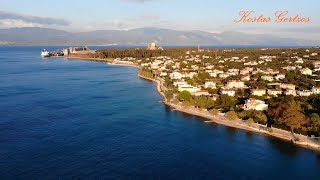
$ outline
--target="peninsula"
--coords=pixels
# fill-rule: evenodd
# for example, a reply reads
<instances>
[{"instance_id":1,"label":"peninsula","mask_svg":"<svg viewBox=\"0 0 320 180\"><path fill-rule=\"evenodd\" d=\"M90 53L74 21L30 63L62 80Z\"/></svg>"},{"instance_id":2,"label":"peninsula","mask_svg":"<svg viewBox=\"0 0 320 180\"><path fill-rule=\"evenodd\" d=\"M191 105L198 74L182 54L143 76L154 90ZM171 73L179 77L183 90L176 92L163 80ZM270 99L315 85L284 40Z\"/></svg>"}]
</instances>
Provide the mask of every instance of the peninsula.
<instances>
[{"instance_id":1,"label":"peninsula","mask_svg":"<svg viewBox=\"0 0 320 180\"><path fill-rule=\"evenodd\" d=\"M156 82L158 91L164 98L163 102L174 110L207 118L206 123L216 123L268 135L286 140L298 145L314 149L320 150L319 136L320 130L320 48L297 48L286 49L282 48L262 49L211 49L189 48L176 48L164 49L155 46L147 49L140 48L119 50L115 49L104 49L93 52L75 52L68 55L68 59L82 59L96 61L107 62L112 65L131 66L139 68L139 77Z\"/></svg>"}]
</instances>

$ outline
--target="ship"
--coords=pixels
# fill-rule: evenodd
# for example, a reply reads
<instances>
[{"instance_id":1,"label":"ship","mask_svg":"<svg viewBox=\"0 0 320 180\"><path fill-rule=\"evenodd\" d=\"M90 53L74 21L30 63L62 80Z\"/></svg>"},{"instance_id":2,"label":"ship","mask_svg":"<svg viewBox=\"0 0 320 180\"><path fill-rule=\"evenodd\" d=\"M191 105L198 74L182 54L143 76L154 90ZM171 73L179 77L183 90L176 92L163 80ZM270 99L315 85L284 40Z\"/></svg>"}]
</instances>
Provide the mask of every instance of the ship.
<instances>
[{"instance_id":1,"label":"ship","mask_svg":"<svg viewBox=\"0 0 320 180\"><path fill-rule=\"evenodd\" d=\"M45 49L44 48L41 52L41 57L50 57L51 56L49 52L50 51L48 51Z\"/></svg>"}]
</instances>

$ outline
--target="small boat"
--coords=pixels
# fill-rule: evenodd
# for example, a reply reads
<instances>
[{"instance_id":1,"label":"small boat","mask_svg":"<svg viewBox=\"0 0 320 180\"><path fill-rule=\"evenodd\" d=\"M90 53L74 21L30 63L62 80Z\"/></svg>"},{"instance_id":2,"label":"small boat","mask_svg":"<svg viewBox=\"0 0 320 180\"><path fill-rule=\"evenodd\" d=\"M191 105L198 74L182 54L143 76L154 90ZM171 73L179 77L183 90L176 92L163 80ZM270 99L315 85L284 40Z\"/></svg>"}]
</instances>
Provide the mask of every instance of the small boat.
<instances>
[{"instance_id":1,"label":"small boat","mask_svg":"<svg viewBox=\"0 0 320 180\"><path fill-rule=\"evenodd\" d=\"M44 48L41 52L41 57L50 57L51 56L49 52L50 51L48 51L45 49Z\"/></svg>"}]
</instances>

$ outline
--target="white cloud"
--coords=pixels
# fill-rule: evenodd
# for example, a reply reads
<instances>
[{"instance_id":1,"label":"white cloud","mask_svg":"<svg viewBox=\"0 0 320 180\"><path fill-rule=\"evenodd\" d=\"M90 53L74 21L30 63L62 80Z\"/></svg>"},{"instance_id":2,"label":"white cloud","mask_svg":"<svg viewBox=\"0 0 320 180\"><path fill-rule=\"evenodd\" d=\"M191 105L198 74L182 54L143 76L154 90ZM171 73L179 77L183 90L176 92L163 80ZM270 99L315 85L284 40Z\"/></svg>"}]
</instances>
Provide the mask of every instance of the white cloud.
<instances>
[{"instance_id":1,"label":"white cloud","mask_svg":"<svg viewBox=\"0 0 320 180\"><path fill-rule=\"evenodd\" d=\"M0 20L11 20L22 21L26 23L33 23L45 25L59 25L66 26L71 24L71 22L61 18L43 17L28 15L13 12L1 11L0 9Z\"/></svg>"},{"instance_id":2,"label":"white cloud","mask_svg":"<svg viewBox=\"0 0 320 180\"><path fill-rule=\"evenodd\" d=\"M21 27L31 27L40 26L39 24L35 25L37 24L25 22L21 20L4 19L0 19L0 27L3 28Z\"/></svg>"}]
</instances>

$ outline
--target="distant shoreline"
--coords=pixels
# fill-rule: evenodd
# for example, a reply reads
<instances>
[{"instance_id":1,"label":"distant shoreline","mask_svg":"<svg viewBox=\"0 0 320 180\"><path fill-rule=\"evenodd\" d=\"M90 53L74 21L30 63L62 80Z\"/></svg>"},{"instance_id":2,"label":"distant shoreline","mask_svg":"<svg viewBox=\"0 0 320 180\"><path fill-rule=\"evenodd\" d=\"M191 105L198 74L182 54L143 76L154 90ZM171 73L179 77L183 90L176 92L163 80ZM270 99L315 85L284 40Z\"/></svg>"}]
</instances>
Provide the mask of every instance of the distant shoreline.
<instances>
[{"instance_id":1,"label":"distant shoreline","mask_svg":"<svg viewBox=\"0 0 320 180\"><path fill-rule=\"evenodd\" d=\"M240 129L258 133L262 135L266 135L287 141L288 142L292 142L292 136L291 132L276 128L272 128L273 132L270 132L261 128L266 126L259 124L255 123L250 126L240 120L236 120L232 121L227 119L224 115L224 113L220 113L216 116L211 115L208 111L203 111L196 108L186 108L181 105L175 104L168 102L164 94L161 89L161 81L157 80L142 76L142 75L138 74L138 77L147 80L155 82L157 85L157 89L158 93L162 96L164 100L162 102L166 105L170 107L175 111L178 111L184 113L201 117L208 119L209 120L204 122L209 123L214 123L221 124L226 126ZM124 64L117 64L108 62L106 59L92 58L70 57L66 59L79 60L85 60L102 62L106 62L110 65L117 66L121 66L134 67L140 69L140 67L136 65ZM305 141L301 142L297 141L294 144L301 147L308 148L314 150L320 151L320 145L310 142ZM309 138L304 135L295 134L299 139L303 139L307 140Z\"/></svg>"}]
</instances>

